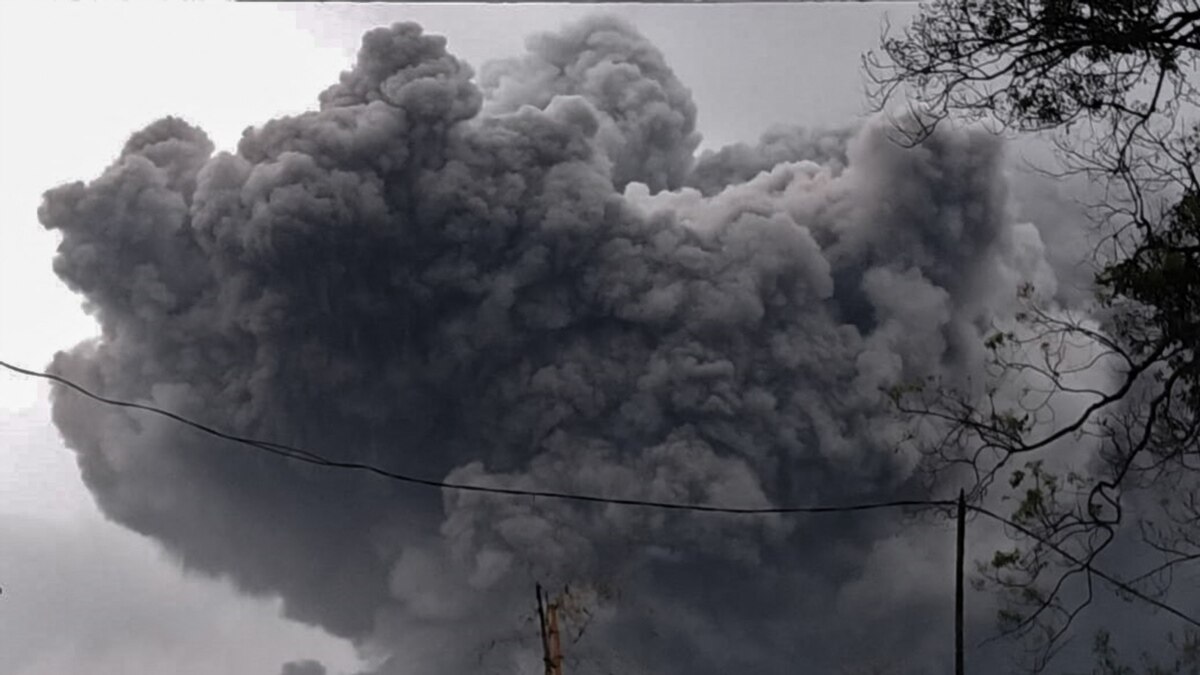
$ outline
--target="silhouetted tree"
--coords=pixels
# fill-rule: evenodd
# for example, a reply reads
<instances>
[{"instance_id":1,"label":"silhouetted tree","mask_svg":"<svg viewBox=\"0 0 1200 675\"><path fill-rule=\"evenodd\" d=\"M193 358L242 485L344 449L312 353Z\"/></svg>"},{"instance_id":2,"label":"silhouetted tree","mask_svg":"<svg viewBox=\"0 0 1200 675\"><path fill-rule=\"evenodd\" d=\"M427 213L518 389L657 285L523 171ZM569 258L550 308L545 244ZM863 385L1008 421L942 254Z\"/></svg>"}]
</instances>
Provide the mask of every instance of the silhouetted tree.
<instances>
[{"instance_id":1,"label":"silhouetted tree","mask_svg":"<svg viewBox=\"0 0 1200 675\"><path fill-rule=\"evenodd\" d=\"M1065 307L1028 285L1018 291L1025 310L988 338L989 366L986 383L913 382L890 391L898 410L935 429L937 442L921 444L929 470L941 477L965 468L975 503L1001 495L1015 504L1010 517L1029 532L1011 532L1016 545L979 565L979 585L1004 594L1001 623L1007 633L1026 639L1034 670L1044 667L1101 582L1090 570L1117 541L1133 542L1157 556L1144 570L1124 570L1125 581L1141 591L1166 596L1180 567L1200 563L1200 313L1200 132L1197 58L1200 53L1200 0L936 0L923 6L911 25L898 34L885 33L880 50L864 57L879 109L904 101L909 111L897 124L901 143L917 144L947 120L969 120L1003 131L1048 133L1058 151L1060 166L1045 173L1083 175L1104 189L1104 198L1090 204L1096 246L1084 254L1095 269L1095 301L1087 307ZM1066 560L1055 548L1070 552L1076 561Z\"/></svg>"}]
</instances>

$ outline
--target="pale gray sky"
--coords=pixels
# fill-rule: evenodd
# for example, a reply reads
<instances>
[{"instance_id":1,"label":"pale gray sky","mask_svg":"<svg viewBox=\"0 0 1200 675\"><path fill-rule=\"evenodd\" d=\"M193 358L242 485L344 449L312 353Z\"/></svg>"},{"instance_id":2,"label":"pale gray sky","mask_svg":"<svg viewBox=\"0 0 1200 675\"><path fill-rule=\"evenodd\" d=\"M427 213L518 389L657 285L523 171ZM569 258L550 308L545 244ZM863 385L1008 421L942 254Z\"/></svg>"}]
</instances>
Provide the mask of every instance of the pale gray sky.
<instances>
[{"instance_id":1,"label":"pale gray sky","mask_svg":"<svg viewBox=\"0 0 1200 675\"><path fill-rule=\"evenodd\" d=\"M93 324L50 268L57 235L44 232L35 217L42 191L64 181L93 178L115 156L130 132L165 114L179 115L204 128L221 147L232 147L244 126L308 107L349 61L364 29L398 20L416 20L430 32L447 34L451 51L476 66L489 59L520 54L525 35L598 10L623 15L647 35L664 53L682 81L692 87L706 148L755 137L773 124L829 125L847 122L863 110L858 56L876 42L885 11L899 24L912 8L901 4L667 6L375 5L286 7L216 3L68 3L0 2L0 247L0 358L35 368L44 366L53 353L93 334ZM4 373L0 375L0 575L0 649L8 675L109 675L158 671L184 675L273 674L287 659L318 658L336 671L351 669L356 660L348 645L278 618L275 601L240 597L223 582L189 577L147 540L106 523L97 512L49 418L46 386Z\"/></svg>"}]
</instances>

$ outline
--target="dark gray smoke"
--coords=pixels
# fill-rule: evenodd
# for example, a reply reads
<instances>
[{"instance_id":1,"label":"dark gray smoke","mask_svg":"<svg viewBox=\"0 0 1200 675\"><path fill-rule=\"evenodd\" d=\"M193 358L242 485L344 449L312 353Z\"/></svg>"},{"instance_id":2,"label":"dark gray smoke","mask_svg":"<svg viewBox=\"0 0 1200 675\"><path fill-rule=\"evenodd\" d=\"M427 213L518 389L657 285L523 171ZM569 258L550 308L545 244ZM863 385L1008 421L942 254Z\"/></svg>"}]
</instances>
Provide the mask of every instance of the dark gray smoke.
<instances>
[{"instance_id":1,"label":"dark gray smoke","mask_svg":"<svg viewBox=\"0 0 1200 675\"><path fill-rule=\"evenodd\" d=\"M807 160L818 164L835 174L846 166L847 142L856 130L848 128L817 132L801 127L780 127L764 133L757 145L738 143L713 151L706 151L701 154L687 178L687 185L710 197L721 192L730 185L743 183L779 165Z\"/></svg>"},{"instance_id":2,"label":"dark gray smoke","mask_svg":"<svg viewBox=\"0 0 1200 675\"><path fill-rule=\"evenodd\" d=\"M247 129L235 153L218 153L202 131L176 118L161 119L131 137L118 159L97 179L48 191L39 217L64 236L54 269L85 300L103 335L56 357L54 370L110 397L147 401L222 428L431 478L614 496L744 506L839 502L927 493L913 475L914 458L894 451L901 429L880 401L880 387L925 374L962 375L977 358L982 332L1022 280L1050 276L1036 231L1010 218L999 142L984 134L945 131L915 151L893 145L883 122L827 134L786 131L694 159L697 109L656 48L620 21L596 18L530 41L529 55L473 71L413 23L368 32L355 65L320 96L320 109ZM752 518L701 516L433 491L289 463L220 443L168 422L59 394L53 412L100 507L113 519L162 543L185 567L230 579L248 593L282 596L287 615L356 641L382 673L518 672L537 668L539 645L529 619L534 582L572 586L591 617L571 653L581 673L859 672L883 664L893 672L943 672L949 658L950 543L947 530L905 526L896 515ZM320 673L320 665L296 662L283 673Z\"/></svg>"},{"instance_id":3,"label":"dark gray smoke","mask_svg":"<svg viewBox=\"0 0 1200 675\"><path fill-rule=\"evenodd\" d=\"M290 662L283 665L280 675L326 675L326 669L321 663L310 660Z\"/></svg>"}]
</instances>

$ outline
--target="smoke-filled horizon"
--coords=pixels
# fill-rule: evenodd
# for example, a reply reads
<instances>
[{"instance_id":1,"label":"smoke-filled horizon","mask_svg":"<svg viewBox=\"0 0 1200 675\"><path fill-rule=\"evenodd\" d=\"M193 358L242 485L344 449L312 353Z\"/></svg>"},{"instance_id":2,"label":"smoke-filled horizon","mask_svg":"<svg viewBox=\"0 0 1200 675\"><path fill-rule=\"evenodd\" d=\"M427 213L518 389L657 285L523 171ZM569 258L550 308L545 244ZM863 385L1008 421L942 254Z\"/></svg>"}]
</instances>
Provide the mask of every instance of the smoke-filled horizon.
<instances>
[{"instance_id":1,"label":"smoke-filled horizon","mask_svg":"<svg viewBox=\"0 0 1200 675\"><path fill-rule=\"evenodd\" d=\"M56 357L54 371L109 397L148 401L215 426L397 471L497 486L752 507L930 495L880 390L931 374L957 382L978 373L985 333L1009 316L1017 286L1027 281L1053 297L1059 277L1036 226L1016 219L1001 141L981 131L944 129L919 148L897 146L884 119L830 130L777 129L750 143L698 154L697 107L658 49L622 21L599 16L529 39L527 53L475 69L454 57L445 40L406 22L366 33L355 65L319 95L319 109L248 127L235 152L218 152L201 128L167 117L135 133L102 176L49 190L38 216L63 236L54 271L87 302L102 335ZM885 665L894 673L943 672L950 660L951 543L947 530L886 515L745 519L423 491L233 451L186 429L60 393L53 414L104 514L160 543L187 568L230 579L246 593L281 596L288 616L354 641L384 675L516 671L537 667L540 649L527 621L533 583L576 588L589 613L572 670L627 673L856 672ZM320 663L300 660L281 666L290 675L323 673ZM984 602L971 609L980 634L991 626Z\"/></svg>"}]
</instances>

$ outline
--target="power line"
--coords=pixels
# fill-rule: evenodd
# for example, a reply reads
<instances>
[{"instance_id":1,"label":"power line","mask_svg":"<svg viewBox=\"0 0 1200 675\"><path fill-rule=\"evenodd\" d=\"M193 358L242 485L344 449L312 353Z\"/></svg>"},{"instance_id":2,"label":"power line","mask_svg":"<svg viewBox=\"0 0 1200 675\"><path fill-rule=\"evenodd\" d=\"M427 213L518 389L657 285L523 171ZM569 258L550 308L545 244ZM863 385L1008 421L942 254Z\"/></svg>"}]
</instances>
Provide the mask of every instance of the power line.
<instances>
[{"instance_id":1,"label":"power line","mask_svg":"<svg viewBox=\"0 0 1200 675\"><path fill-rule=\"evenodd\" d=\"M907 507L948 507L956 504L954 500L895 500L839 505L761 507L734 507L611 497L555 491L497 487L435 480L396 472L366 463L336 460L300 447L230 434L155 406L109 398L95 393L72 381L55 374L25 369L0 360L0 366L23 375L50 380L104 404L147 412L168 418L212 436L267 452L289 459L322 467L370 473L391 480L429 487L459 491L628 506L636 506L670 510L747 515L845 513Z\"/></svg>"},{"instance_id":2,"label":"power line","mask_svg":"<svg viewBox=\"0 0 1200 675\"><path fill-rule=\"evenodd\" d=\"M485 486L434 480L395 472L368 464L333 460L311 451L299 447L230 434L158 407L105 397L61 376L22 368L1 360L0 366L17 373L55 382L94 400L108 405L144 411L171 419L209 435L293 460L328 468L365 472L395 481L435 488L470 492L628 506L636 506L669 510L748 515L846 513L905 507L948 507L957 505L957 500L896 500L839 505L793 506L755 508L718 506L649 500L616 498L574 493ZM1025 527L981 506L965 505L969 509L1007 525L1044 544L1069 561L1092 573L1130 595L1161 609L1194 626L1200 627L1200 621L1165 603L1142 593L1128 584L1082 560Z\"/></svg>"},{"instance_id":3,"label":"power line","mask_svg":"<svg viewBox=\"0 0 1200 675\"><path fill-rule=\"evenodd\" d=\"M1159 608L1192 625L1200 628L1200 621L1165 603L1142 593L1127 583L1097 568L1088 561L1083 560L1065 550L1053 542L1035 533L1022 525L997 514L983 507L968 504L967 508L1015 529L1049 547L1058 554L1072 563L1106 581L1132 596Z\"/></svg>"}]
</instances>

